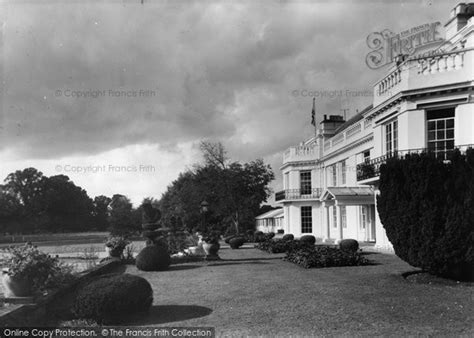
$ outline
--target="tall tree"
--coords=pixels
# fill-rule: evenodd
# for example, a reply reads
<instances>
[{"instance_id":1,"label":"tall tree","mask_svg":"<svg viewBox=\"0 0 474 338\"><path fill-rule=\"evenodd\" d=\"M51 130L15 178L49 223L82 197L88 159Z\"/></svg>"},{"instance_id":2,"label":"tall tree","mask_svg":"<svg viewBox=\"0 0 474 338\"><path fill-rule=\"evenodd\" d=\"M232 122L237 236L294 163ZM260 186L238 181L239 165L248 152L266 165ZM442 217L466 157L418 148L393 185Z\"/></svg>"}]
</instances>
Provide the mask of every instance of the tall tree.
<instances>
[{"instance_id":1,"label":"tall tree","mask_svg":"<svg viewBox=\"0 0 474 338\"><path fill-rule=\"evenodd\" d=\"M93 213L92 211L94 226L99 230L106 230L109 226L108 218L109 216L108 206L112 200L109 197L102 195L95 197L93 203Z\"/></svg>"},{"instance_id":2,"label":"tall tree","mask_svg":"<svg viewBox=\"0 0 474 338\"><path fill-rule=\"evenodd\" d=\"M110 231L114 234L126 234L132 232L136 230L133 220L133 216L132 211L133 211L132 204L129 198L120 194L116 194L112 196L112 200L108 207L110 212L109 221L110 227Z\"/></svg>"},{"instance_id":3,"label":"tall tree","mask_svg":"<svg viewBox=\"0 0 474 338\"><path fill-rule=\"evenodd\" d=\"M165 220L177 216L181 217L185 226L189 228L195 227L201 223L202 217L199 212L199 204L204 200L210 203L211 214L207 215L206 223L223 225L227 228L232 227L237 232L254 226L254 218L257 214L261 203L266 201L271 192L267 185L275 178L271 168L260 159L243 164L230 161L222 144L217 143L201 142L201 149L204 160L204 164L194 166L194 170L183 173L170 185L160 201L160 206Z\"/></svg>"},{"instance_id":4,"label":"tall tree","mask_svg":"<svg viewBox=\"0 0 474 338\"><path fill-rule=\"evenodd\" d=\"M77 186L65 175L57 175L44 179L42 195L43 212L48 216L48 228L52 231L64 231L89 230L93 208L93 201L90 199L85 190Z\"/></svg>"},{"instance_id":5,"label":"tall tree","mask_svg":"<svg viewBox=\"0 0 474 338\"><path fill-rule=\"evenodd\" d=\"M22 170L18 170L13 173L9 174L5 180L5 189L15 196L23 207L24 212L32 216L40 212L42 207L40 197L43 191L44 183L45 178L41 172L34 168L30 167Z\"/></svg>"}]
</instances>

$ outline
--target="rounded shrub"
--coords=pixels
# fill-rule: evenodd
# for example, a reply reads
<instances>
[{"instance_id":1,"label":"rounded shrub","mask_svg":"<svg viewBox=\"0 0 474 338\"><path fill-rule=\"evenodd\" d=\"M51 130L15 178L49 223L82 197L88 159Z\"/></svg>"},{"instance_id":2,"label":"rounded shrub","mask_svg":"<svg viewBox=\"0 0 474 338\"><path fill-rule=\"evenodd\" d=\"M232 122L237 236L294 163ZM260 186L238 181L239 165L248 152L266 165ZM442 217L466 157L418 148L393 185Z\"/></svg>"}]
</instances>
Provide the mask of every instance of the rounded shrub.
<instances>
[{"instance_id":1,"label":"rounded shrub","mask_svg":"<svg viewBox=\"0 0 474 338\"><path fill-rule=\"evenodd\" d=\"M474 280L474 207L474 149L467 149L465 155L456 150L448 155L449 162L430 154L413 154L400 158L389 159L380 169L380 194L377 198L377 206L381 221L397 255L412 266L419 267L433 274L458 280Z\"/></svg>"},{"instance_id":2,"label":"rounded shrub","mask_svg":"<svg viewBox=\"0 0 474 338\"><path fill-rule=\"evenodd\" d=\"M283 236L282 239L283 240L285 241L294 240L294 235L292 234L287 234Z\"/></svg>"},{"instance_id":3,"label":"rounded shrub","mask_svg":"<svg viewBox=\"0 0 474 338\"><path fill-rule=\"evenodd\" d=\"M300 238L300 242L307 244L314 245L316 243L316 239L315 236L311 235L305 235Z\"/></svg>"},{"instance_id":4,"label":"rounded shrub","mask_svg":"<svg viewBox=\"0 0 474 338\"><path fill-rule=\"evenodd\" d=\"M359 248L359 244L357 240L351 239L343 239L339 244L339 248L342 250L349 252L357 252Z\"/></svg>"},{"instance_id":5,"label":"rounded shrub","mask_svg":"<svg viewBox=\"0 0 474 338\"><path fill-rule=\"evenodd\" d=\"M264 240L270 240L275 237L275 233L273 232L268 232L270 233L265 233L264 236Z\"/></svg>"},{"instance_id":6,"label":"rounded shrub","mask_svg":"<svg viewBox=\"0 0 474 338\"><path fill-rule=\"evenodd\" d=\"M230 239L229 243L231 248L233 249L237 249L242 246L245 242L245 238L241 237L235 237L231 239Z\"/></svg>"},{"instance_id":7,"label":"rounded shrub","mask_svg":"<svg viewBox=\"0 0 474 338\"><path fill-rule=\"evenodd\" d=\"M264 233L261 231L256 231L254 234L254 241L258 243L261 242L263 242L265 240Z\"/></svg>"},{"instance_id":8,"label":"rounded shrub","mask_svg":"<svg viewBox=\"0 0 474 338\"><path fill-rule=\"evenodd\" d=\"M224 238L225 243L229 244L231 239L237 236L235 235L231 235Z\"/></svg>"},{"instance_id":9,"label":"rounded shrub","mask_svg":"<svg viewBox=\"0 0 474 338\"><path fill-rule=\"evenodd\" d=\"M149 245L140 251L136 258L136 265L139 270L146 271L160 271L168 269L171 262L170 256L165 247L157 245Z\"/></svg>"},{"instance_id":10,"label":"rounded shrub","mask_svg":"<svg viewBox=\"0 0 474 338\"><path fill-rule=\"evenodd\" d=\"M100 324L115 324L120 323L126 318L128 314L133 314L147 312L153 301L153 292L151 286L147 280L138 276L127 274L111 274L102 276L79 289L72 307L72 312L76 318L93 320Z\"/></svg>"}]
</instances>

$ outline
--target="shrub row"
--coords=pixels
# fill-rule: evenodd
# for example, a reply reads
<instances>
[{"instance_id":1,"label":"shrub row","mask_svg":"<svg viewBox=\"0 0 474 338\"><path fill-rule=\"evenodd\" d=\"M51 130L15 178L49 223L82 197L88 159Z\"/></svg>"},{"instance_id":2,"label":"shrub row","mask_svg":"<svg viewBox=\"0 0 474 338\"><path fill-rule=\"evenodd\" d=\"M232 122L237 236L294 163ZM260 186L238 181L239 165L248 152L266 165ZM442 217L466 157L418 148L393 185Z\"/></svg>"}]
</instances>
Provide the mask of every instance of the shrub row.
<instances>
[{"instance_id":1,"label":"shrub row","mask_svg":"<svg viewBox=\"0 0 474 338\"><path fill-rule=\"evenodd\" d=\"M352 252L325 246L314 246L308 247L288 251L285 260L292 262L305 268L338 267L343 266L357 266L370 264L370 261L368 260L358 252Z\"/></svg>"},{"instance_id":2,"label":"shrub row","mask_svg":"<svg viewBox=\"0 0 474 338\"><path fill-rule=\"evenodd\" d=\"M259 243L255 245L256 248L270 253L283 253L299 249L313 246L314 245L304 241L298 240L283 240L285 239L273 240L271 239L264 242Z\"/></svg>"}]
</instances>

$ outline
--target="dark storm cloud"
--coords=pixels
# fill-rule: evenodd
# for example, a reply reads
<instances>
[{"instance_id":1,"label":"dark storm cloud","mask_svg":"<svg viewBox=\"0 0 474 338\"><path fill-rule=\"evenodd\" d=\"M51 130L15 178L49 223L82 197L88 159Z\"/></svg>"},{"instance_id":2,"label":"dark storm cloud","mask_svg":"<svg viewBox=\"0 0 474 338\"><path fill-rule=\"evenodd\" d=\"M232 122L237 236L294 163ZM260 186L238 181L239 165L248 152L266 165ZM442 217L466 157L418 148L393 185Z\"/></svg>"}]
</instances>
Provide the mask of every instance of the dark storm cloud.
<instances>
[{"instance_id":1,"label":"dark storm cloud","mask_svg":"<svg viewBox=\"0 0 474 338\"><path fill-rule=\"evenodd\" d=\"M9 149L26 158L54 158L73 154L88 155L135 144L156 144L171 148L180 143L209 138L224 140L237 158L264 156L279 152L312 133L310 123L311 97L301 95L302 91L368 90L379 75L365 66L366 43L365 38L370 32L390 27L395 31L432 20L444 20L451 5L434 9L421 2L403 6L399 4L388 5L371 1L356 5L342 2L298 3L265 2L254 4L250 2L179 2L140 3L136 2L92 3L64 3L42 2L38 4L4 5L6 21L3 26L3 61L5 89L0 133L1 137L0 150ZM370 103L371 96L359 99L317 98L318 119L323 114L338 114L342 105L350 105L352 113Z\"/></svg>"}]
</instances>

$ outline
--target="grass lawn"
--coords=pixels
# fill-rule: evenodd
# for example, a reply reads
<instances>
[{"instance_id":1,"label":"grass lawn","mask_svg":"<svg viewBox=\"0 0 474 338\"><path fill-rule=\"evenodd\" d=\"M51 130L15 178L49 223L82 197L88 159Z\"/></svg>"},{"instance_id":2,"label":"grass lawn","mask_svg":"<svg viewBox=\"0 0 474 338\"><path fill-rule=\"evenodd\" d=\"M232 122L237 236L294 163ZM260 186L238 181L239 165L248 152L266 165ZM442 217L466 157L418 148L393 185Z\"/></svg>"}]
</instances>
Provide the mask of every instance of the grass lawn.
<instances>
[{"instance_id":1,"label":"grass lawn","mask_svg":"<svg viewBox=\"0 0 474 338\"><path fill-rule=\"evenodd\" d=\"M223 260L218 262L194 263L173 266L168 272L139 272L135 266L127 266L126 272L145 277L152 285L154 292L154 302L149 314L126 324L148 326L214 326L218 335L303 335L392 336L425 335L447 336L474 335L473 284L419 284L410 282L401 277L401 273L416 270L393 255L376 253L366 256L380 264L370 266L316 269L305 269L280 259L284 254L272 255L247 246L238 250L232 250L224 246L219 253Z\"/></svg>"}]
</instances>

